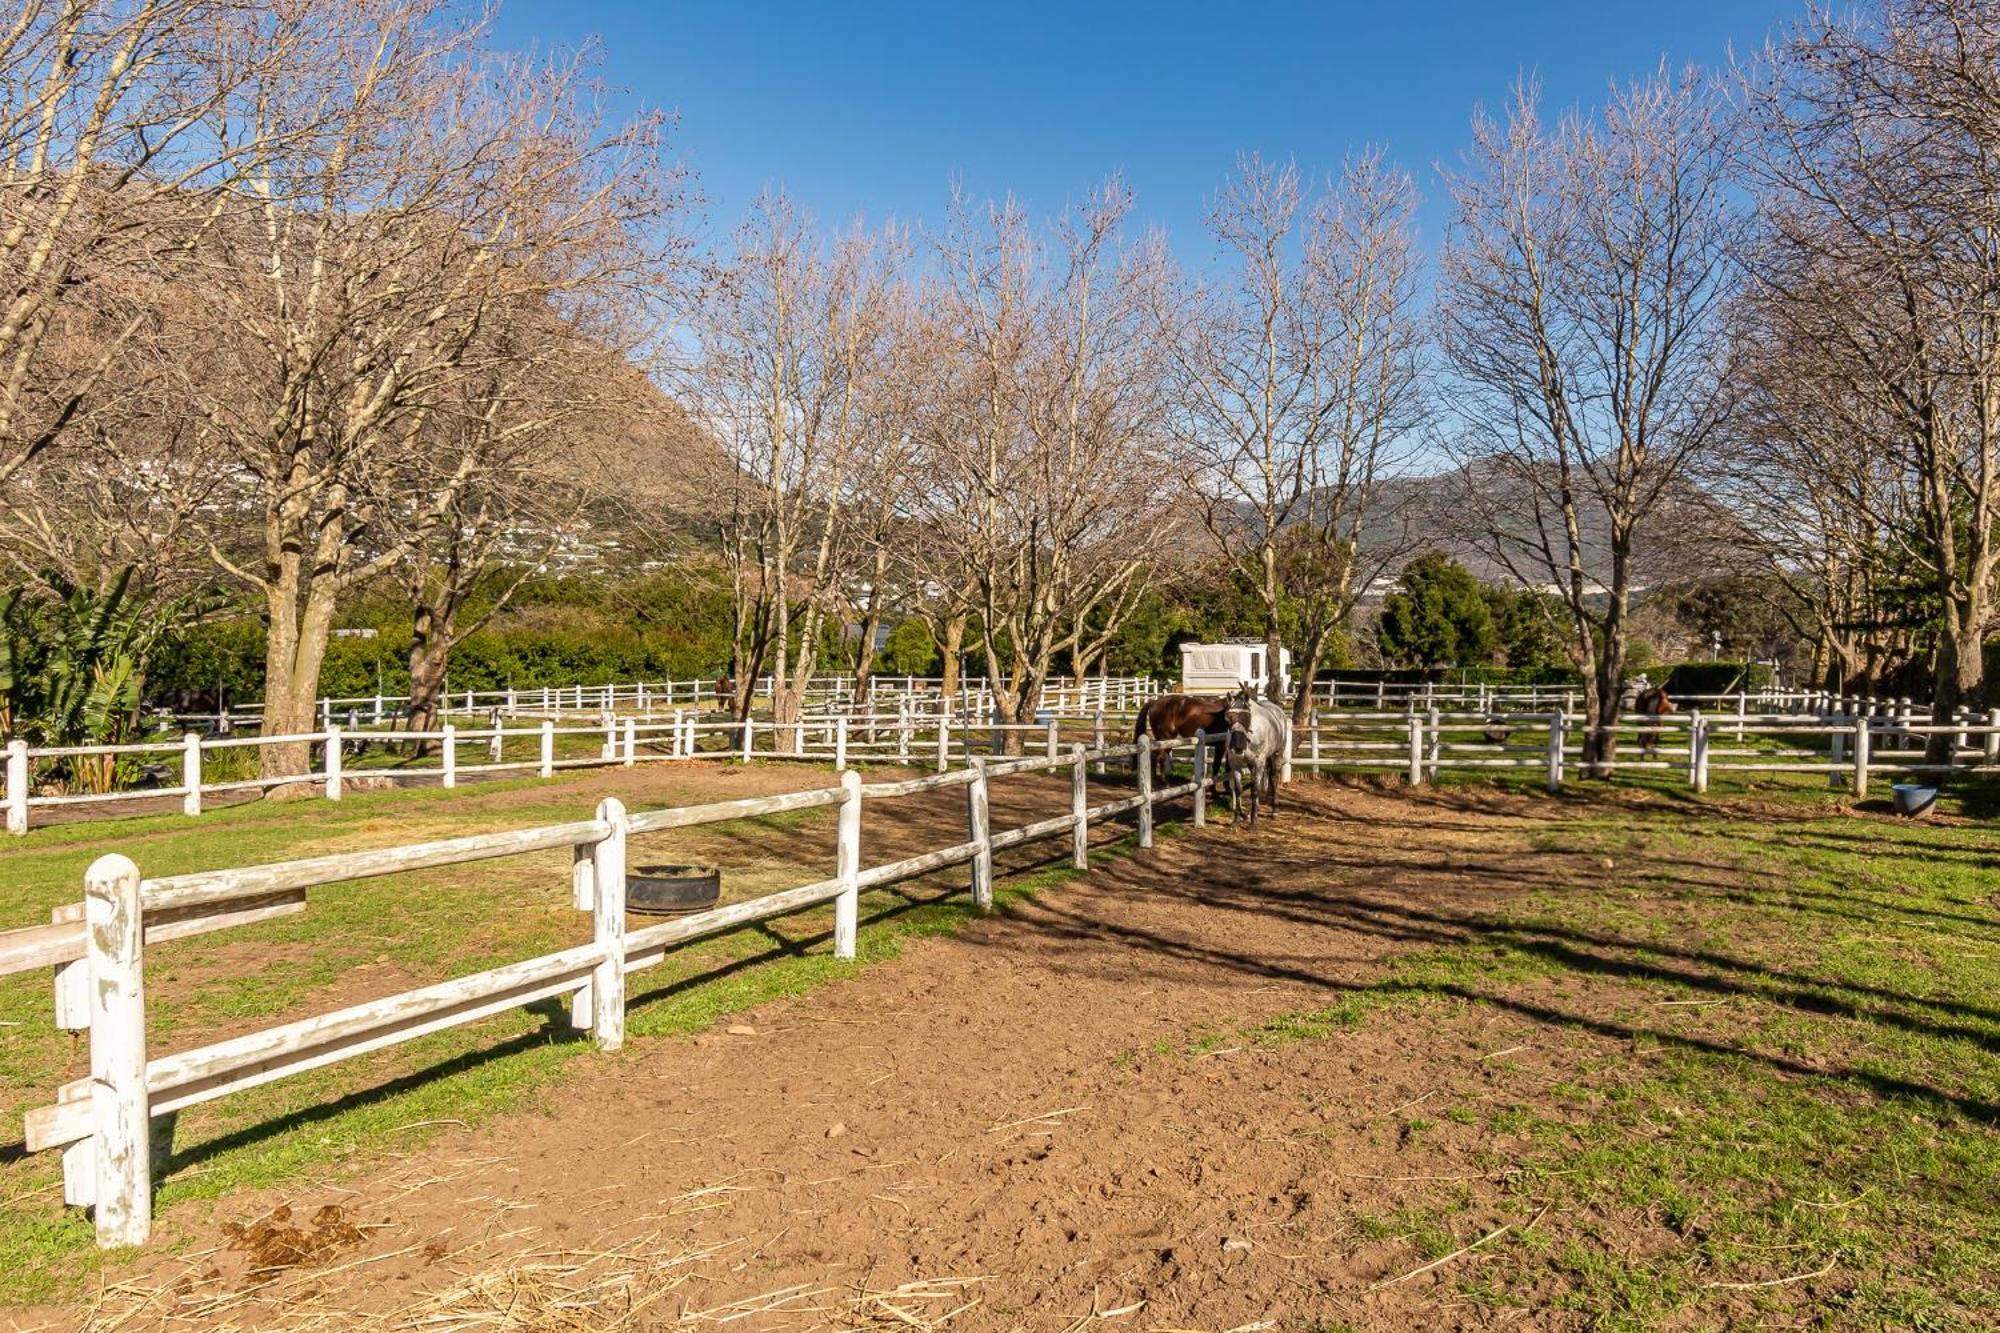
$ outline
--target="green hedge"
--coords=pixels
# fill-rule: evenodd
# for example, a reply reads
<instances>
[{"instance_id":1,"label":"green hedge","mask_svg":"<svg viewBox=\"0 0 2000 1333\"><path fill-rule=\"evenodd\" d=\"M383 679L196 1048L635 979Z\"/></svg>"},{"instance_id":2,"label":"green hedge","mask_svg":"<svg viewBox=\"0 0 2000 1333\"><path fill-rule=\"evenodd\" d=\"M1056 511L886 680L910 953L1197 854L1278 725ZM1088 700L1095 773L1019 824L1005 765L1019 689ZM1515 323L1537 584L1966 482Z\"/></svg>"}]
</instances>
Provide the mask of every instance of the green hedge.
<instances>
[{"instance_id":1,"label":"green hedge","mask_svg":"<svg viewBox=\"0 0 2000 1333\"><path fill-rule=\"evenodd\" d=\"M643 632L620 626L581 626L487 629L468 637L452 654L448 683L453 691L524 688L627 680L713 678L727 672L727 635L655 627ZM148 696L157 703L211 697L219 684L233 703L262 697L264 631L253 622L198 626L173 636L156 656L148 673ZM319 673L320 696L349 697L407 694L410 632L383 629L373 638L334 638Z\"/></svg>"},{"instance_id":2,"label":"green hedge","mask_svg":"<svg viewBox=\"0 0 2000 1333\"><path fill-rule=\"evenodd\" d=\"M1770 686L1773 671L1767 664L1723 661L1689 661L1674 665L1663 680L1669 695L1717 695L1746 691L1753 692Z\"/></svg>"},{"instance_id":3,"label":"green hedge","mask_svg":"<svg viewBox=\"0 0 2000 1333\"><path fill-rule=\"evenodd\" d=\"M1373 682L1380 680L1393 684L1420 684L1427 681L1442 685L1573 685L1581 684L1581 676L1572 669L1560 666L1525 668L1478 666L1426 670L1418 668L1390 669L1339 669L1321 672L1322 678L1337 676L1342 682Z\"/></svg>"}]
</instances>

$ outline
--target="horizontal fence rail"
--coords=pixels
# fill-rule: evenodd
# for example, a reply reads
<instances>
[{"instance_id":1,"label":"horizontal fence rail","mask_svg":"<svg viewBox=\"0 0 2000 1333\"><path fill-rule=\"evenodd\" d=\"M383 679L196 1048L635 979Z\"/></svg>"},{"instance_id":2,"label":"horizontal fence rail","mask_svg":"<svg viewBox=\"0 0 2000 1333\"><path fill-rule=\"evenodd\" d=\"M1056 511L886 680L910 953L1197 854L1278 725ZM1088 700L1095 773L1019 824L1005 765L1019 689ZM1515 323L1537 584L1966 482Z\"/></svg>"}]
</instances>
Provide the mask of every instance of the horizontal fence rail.
<instances>
[{"instance_id":1,"label":"horizontal fence rail","mask_svg":"<svg viewBox=\"0 0 2000 1333\"><path fill-rule=\"evenodd\" d=\"M726 710L738 699L728 679L699 678L686 680L632 681L441 692L436 704L442 714L484 716L496 712L507 717L612 713L648 713L677 708ZM862 682L849 673L813 676L800 695L806 708L844 708L869 700L924 699L934 701L945 695L945 678L874 673ZM1053 677L1044 689L1045 702L1064 710L1125 709L1160 687L1151 677L1101 676L1080 678ZM408 713L413 701L409 695L324 696L313 703L320 727L379 725ZM158 714L176 723L228 729L260 726L265 706L253 702L211 714L158 710ZM963 710L982 717L990 712L994 694L985 678L967 677L952 683L950 696ZM748 698L768 701L773 697L772 678L767 674L751 684Z\"/></svg>"},{"instance_id":2,"label":"horizontal fence rail","mask_svg":"<svg viewBox=\"0 0 2000 1333\"><path fill-rule=\"evenodd\" d=\"M1144 737L1125 744L1067 743L1044 754L998 759L975 755L958 771L871 784L855 769L842 770L837 786L639 813L608 797L588 820L264 865L149 878L123 854L101 855L85 874L82 902L56 909L49 925L0 932L0 975L53 967L56 1027L89 1032L90 1075L57 1089L53 1102L28 1111L23 1128L28 1151L62 1151L65 1203L94 1208L97 1237L106 1246L142 1244L149 1236L156 1143L171 1141L173 1117L181 1109L550 998L568 998L571 1024L608 1051L623 1044L627 978L690 941L830 902L834 905L833 953L844 960L855 957L860 891L959 865L969 866L965 888L982 911L993 906L994 852L1041 839L1069 837L1071 864L1087 869L1091 825L1135 811L1138 846L1149 848L1157 805L1192 797L1194 822L1203 823L1214 776L1207 768L1210 736L1156 744ZM307 891L418 869L452 866L563 848L571 849L570 903L590 921L590 940L565 949L162 1056L146 1050L145 950L164 939L211 932L307 910ZM632 837L795 810L830 807L837 809L834 866L827 878L639 928L627 927L627 846ZM864 812L869 806L944 788L965 789L967 838L874 867L860 864ZM992 828L988 788L996 781L1038 772L1069 775L1065 812L1013 828ZM1091 805L1086 774L1108 764L1130 769L1138 794ZM1163 755L1167 781L1154 783L1155 755ZM1187 754L1186 780L1177 780L1176 758Z\"/></svg>"},{"instance_id":3,"label":"horizontal fence rail","mask_svg":"<svg viewBox=\"0 0 2000 1333\"><path fill-rule=\"evenodd\" d=\"M797 720L734 719L688 707L572 718L562 714L524 722L494 713L483 726L446 722L434 730L363 726L281 736L183 736L123 745L32 748L17 740L6 746L4 805L9 832L25 833L39 811L106 812L132 801L179 799L184 814L199 815L208 796L279 791L338 800L346 790L409 783L455 786L466 776L551 776L563 770L709 758L752 762L760 758L927 766L944 773L976 756L1023 748L1051 755L1064 742L1130 735L1136 713L1157 687L1115 679L1085 684L1128 708L1071 709L1056 690L1033 722L999 723L921 693L883 693L862 702L813 702ZM1816 693L1768 691L1721 696L1681 696L1682 710L1651 721L1633 714L1616 722L1615 735L1644 748L1598 774L1684 768L1689 784L1705 791L1708 773L1829 773L1865 796L1869 774L1929 774L2000 767L2000 709L1938 723L1908 700L1870 700ZM1403 686L1402 707L1369 708L1366 698L1316 709L1294 735L1294 761L1322 771L1396 769L1424 778L1443 771L1535 767L1554 753L1495 744L1477 732L1560 727L1564 754L1577 755L1584 725L1572 690L1558 694L1544 687L1483 687L1418 694ZM49 767L86 759L151 762L136 780L108 790L59 790L37 780ZM243 775L272 746L298 757L295 773ZM1925 737L1955 734L1949 762L1924 761Z\"/></svg>"}]
</instances>

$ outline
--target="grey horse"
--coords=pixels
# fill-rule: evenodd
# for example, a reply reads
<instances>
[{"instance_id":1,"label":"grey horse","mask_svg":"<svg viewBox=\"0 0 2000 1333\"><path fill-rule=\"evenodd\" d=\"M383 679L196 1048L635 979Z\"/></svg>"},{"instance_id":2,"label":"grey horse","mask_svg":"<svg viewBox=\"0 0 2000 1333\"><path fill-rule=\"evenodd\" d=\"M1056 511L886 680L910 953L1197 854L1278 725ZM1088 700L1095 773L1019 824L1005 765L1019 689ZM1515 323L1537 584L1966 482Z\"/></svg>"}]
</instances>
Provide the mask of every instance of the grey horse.
<instances>
[{"instance_id":1,"label":"grey horse","mask_svg":"<svg viewBox=\"0 0 2000 1333\"><path fill-rule=\"evenodd\" d=\"M1232 826L1245 816L1242 798L1245 774L1249 775L1249 821L1252 831L1255 827L1260 797L1267 800L1273 817L1277 810L1276 791L1290 744L1290 720L1284 710L1273 702L1259 697L1253 685L1244 684L1230 697L1227 715L1229 735L1224 754L1225 777L1233 808Z\"/></svg>"}]
</instances>

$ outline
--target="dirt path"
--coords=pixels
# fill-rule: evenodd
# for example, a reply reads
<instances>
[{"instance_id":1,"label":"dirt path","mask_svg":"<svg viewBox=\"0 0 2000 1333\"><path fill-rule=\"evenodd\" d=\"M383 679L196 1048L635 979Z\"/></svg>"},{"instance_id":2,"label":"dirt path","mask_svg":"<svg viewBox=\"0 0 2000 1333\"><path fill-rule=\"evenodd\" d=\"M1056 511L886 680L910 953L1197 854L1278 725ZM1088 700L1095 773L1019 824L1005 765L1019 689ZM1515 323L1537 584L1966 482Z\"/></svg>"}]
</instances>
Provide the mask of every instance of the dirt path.
<instances>
[{"instance_id":1,"label":"dirt path","mask_svg":"<svg viewBox=\"0 0 2000 1333\"><path fill-rule=\"evenodd\" d=\"M1495 1143L1454 1125L1412 1142L1397 1113L1439 1091L1494 1077L1484 1058L1521 1041L1527 1021L1484 1010L1435 1033L1383 1021L1308 1042L1257 1043L1241 1027L1338 1002L1349 989L1380 979L1390 957L1461 934L1424 920L1468 915L1579 869L1528 849L1536 807L1491 796L1486 809L1424 805L1358 788L1299 784L1284 818L1253 835L1223 827L1189 832L950 937L917 941L901 959L795 1001L764 1006L699 1039L639 1042L565 1080L548 1116L513 1116L449 1136L385 1169L278 1197L226 1199L204 1228L219 1248L172 1261L134 1280L102 1313L214 1327L265 1324L348 1326L363 1313L409 1317L514 1310L517 1326L603 1327L635 1300L634 1328L726 1320L751 1328L931 1326L1070 1330L1095 1313L1108 1328L1489 1327L1506 1315L1446 1302L1436 1274L1385 1284L1425 1262L1408 1241L1367 1224L1406 1197L1409 1181L1463 1178L1480 1196L1467 1224L1520 1223L1482 1172ZM324 1241L313 1260L253 1277L235 1227Z\"/></svg>"}]
</instances>

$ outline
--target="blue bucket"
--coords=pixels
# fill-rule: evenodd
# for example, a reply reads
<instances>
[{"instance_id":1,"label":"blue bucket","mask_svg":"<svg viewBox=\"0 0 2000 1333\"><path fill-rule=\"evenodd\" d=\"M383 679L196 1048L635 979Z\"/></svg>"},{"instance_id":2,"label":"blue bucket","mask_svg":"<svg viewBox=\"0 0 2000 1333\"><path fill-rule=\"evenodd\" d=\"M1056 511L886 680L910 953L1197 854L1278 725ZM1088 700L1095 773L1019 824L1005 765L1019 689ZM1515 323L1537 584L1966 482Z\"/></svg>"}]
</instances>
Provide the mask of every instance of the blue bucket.
<instances>
[{"instance_id":1,"label":"blue bucket","mask_svg":"<svg viewBox=\"0 0 2000 1333\"><path fill-rule=\"evenodd\" d=\"M1916 783L1896 783L1891 788L1895 808L1898 814L1907 817L1922 815L1933 806L1939 791L1937 786Z\"/></svg>"}]
</instances>

